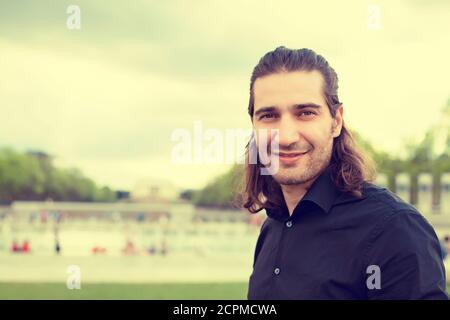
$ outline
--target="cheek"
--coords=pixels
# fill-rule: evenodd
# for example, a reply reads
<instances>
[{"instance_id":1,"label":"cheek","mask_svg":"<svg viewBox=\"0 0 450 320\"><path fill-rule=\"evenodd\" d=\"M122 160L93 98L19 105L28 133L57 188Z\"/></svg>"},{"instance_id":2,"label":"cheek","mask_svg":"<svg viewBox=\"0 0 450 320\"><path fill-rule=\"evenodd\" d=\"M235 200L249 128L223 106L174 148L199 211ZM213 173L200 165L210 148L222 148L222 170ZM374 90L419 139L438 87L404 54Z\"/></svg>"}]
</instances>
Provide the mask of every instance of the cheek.
<instances>
[{"instance_id":1,"label":"cheek","mask_svg":"<svg viewBox=\"0 0 450 320\"><path fill-rule=\"evenodd\" d=\"M315 149L320 148L324 148L329 144L332 139L332 137L330 131L322 127L315 126L311 126L311 127L304 131L302 135L305 140Z\"/></svg>"},{"instance_id":2,"label":"cheek","mask_svg":"<svg viewBox=\"0 0 450 320\"><path fill-rule=\"evenodd\" d=\"M323 134L321 131L314 127L310 127L312 128L305 128L305 129L302 133L303 138L310 144L314 146L316 145L320 145L323 138L322 139Z\"/></svg>"},{"instance_id":3,"label":"cheek","mask_svg":"<svg viewBox=\"0 0 450 320\"><path fill-rule=\"evenodd\" d=\"M267 134L262 131L264 130L256 130L255 133L255 139L256 145L258 148L259 150L262 146L263 147L264 142L267 141L268 136L267 135ZM264 144L267 145L267 142Z\"/></svg>"},{"instance_id":4,"label":"cheek","mask_svg":"<svg viewBox=\"0 0 450 320\"><path fill-rule=\"evenodd\" d=\"M255 133L254 131L256 144L258 148L258 149L263 148L267 148L271 141L270 132L271 131L267 129L263 129L259 128L261 129L255 129Z\"/></svg>"}]
</instances>

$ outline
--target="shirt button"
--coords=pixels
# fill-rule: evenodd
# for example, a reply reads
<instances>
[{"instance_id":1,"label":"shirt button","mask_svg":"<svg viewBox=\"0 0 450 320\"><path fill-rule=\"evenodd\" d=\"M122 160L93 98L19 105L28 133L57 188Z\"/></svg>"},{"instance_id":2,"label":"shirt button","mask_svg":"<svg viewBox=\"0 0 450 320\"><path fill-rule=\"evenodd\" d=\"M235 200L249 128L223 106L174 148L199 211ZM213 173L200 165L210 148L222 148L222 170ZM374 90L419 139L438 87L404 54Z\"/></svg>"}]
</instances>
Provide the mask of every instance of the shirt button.
<instances>
[{"instance_id":1,"label":"shirt button","mask_svg":"<svg viewBox=\"0 0 450 320\"><path fill-rule=\"evenodd\" d=\"M279 268L275 268L274 271L274 272L277 276L280 272L280 269Z\"/></svg>"},{"instance_id":2,"label":"shirt button","mask_svg":"<svg viewBox=\"0 0 450 320\"><path fill-rule=\"evenodd\" d=\"M292 221L288 221L287 220L286 225L288 228L292 227Z\"/></svg>"}]
</instances>

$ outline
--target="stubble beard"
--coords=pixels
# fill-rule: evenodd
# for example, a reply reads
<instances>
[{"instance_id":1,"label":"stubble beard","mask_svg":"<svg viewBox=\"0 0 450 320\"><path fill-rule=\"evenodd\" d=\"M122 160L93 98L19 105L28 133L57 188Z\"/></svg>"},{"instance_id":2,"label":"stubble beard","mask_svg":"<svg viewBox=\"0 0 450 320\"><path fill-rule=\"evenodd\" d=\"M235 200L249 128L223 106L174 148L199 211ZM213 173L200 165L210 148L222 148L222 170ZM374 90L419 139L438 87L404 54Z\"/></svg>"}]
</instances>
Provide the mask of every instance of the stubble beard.
<instances>
[{"instance_id":1,"label":"stubble beard","mask_svg":"<svg viewBox=\"0 0 450 320\"><path fill-rule=\"evenodd\" d=\"M279 164L278 172L272 176L276 182L277 182L281 185L296 185L305 184L314 179L323 172L330 163L332 150L333 141L331 140L326 146L312 149L294 164L290 165Z\"/></svg>"}]
</instances>

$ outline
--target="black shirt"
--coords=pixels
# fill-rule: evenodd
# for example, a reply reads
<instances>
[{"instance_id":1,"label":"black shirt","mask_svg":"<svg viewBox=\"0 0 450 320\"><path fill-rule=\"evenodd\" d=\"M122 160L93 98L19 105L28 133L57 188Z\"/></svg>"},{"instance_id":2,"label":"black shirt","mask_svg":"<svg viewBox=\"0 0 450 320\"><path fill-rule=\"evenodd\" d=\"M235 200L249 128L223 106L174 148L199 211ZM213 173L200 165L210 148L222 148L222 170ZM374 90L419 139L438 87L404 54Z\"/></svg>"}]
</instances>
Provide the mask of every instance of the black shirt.
<instances>
[{"instance_id":1,"label":"black shirt","mask_svg":"<svg viewBox=\"0 0 450 320\"><path fill-rule=\"evenodd\" d=\"M286 205L278 209L266 209L268 217L263 224L256 246L252 273L249 280L248 299L448 299L446 288L445 269L441 258L439 241L432 227L415 208L387 190L370 183L365 183L362 197L358 198L346 193L339 192L332 183L329 168L315 180L290 217Z\"/></svg>"}]
</instances>

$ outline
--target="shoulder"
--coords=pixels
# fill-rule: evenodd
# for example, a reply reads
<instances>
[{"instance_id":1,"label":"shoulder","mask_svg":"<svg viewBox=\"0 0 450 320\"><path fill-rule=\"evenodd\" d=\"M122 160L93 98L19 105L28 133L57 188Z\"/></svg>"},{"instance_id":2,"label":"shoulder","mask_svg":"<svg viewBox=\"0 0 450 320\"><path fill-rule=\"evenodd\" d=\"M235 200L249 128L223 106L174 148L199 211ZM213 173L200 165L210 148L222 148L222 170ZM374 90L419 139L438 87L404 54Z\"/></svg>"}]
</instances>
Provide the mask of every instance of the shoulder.
<instances>
[{"instance_id":1,"label":"shoulder","mask_svg":"<svg viewBox=\"0 0 450 320\"><path fill-rule=\"evenodd\" d=\"M365 183L363 191L365 198L366 204L374 204L385 209L388 212L394 213L400 211L409 211L419 213L415 207L399 197L394 193L387 189L371 183Z\"/></svg>"},{"instance_id":2,"label":"shoulder","mask_svg":"<svg viewBox=\"0 0 450 320\"><path fill-rule=\"evenodd\" d=\"M363 196L359 197L354 196L349 193L340 193L337 197L333 205L338 207L344 204L355 205L355 206L364 208L364 212L369 213L381 210L384 212L389 213L402 210L407 210L418 211L415 207L408 203L386 188L365 181L362 192Z\"/></svg>"},{"instance_id":3,"label":"shoulder","mask_svg":"<svg viewBox=\"0 0 450 320\"><path fill-rule=\"evenodd\" d=\"M384 224L395 216L410 215L416 215L421 216L418 210L412 205L403 200L395 194L387 189L371 183L365 182L363 190L363 197L358 198L354 196L345 193L341 193L338 197L333 206L336 211L343 220L347 221L349 220L358 222L360 225L364 225L373 232L377 232L378 229L382 228Z\"/></svg>"},{"instance_id":4,"label":"shoulder","mask_svg":"<svg viewBox=\"0 0 450 320\"><path fill-rule=\"evenodd\" d=\"M438 241L436 234L432 226L418 210L412 205L403 200L393 193L385 188L380 187L373 184L367 184L366 190L367 196L365 199L367 207L373 207L375 212L381 213L376 220L371 231L370 242L370 247L377 244L389 247L393 249L416 251L425 250L432 242L434 247Z\"/></svg>"},{"instance_id":5,"label":"shoulder","mask_svg":"<svg viewBox=\"0 0 450 320\"><path fill-rule=\"evenodd\" d=\"M363 191L363 197L359 200L355 201L355 210L375 227L381 225L397 216L397 217L410 215L422 217L421 213L412 205L405 201L389 190L371 183L365 183Z\"/></svg>"},{"instance_id":6,"label":"shoulder","mask_svg":"<svg viewBox=\"0 0 450 320\"><path fill-rule=\"evenodd\" d=\"M427 226L431 226L426 220L416 207L402 199L392 192L387 189L371 183L367 183L364 190L366 196L365 200L367 206L373 206L384 212L378 224L384 225L384 227L390 227L385 224L390 224L391 227L401 227L399 226L408 227L403 224L409 221L416 221Z\"/></svg>"},{"instance_id":7,"label":"shoulder","mask_svg":"<svg viewBox=\"0 0 450 320\"><path fill-rule=\"evenodd\" d=\"M418 210L412 205L402 199L392 192L384 188L371 183L365 183L363 191L364 197L359 200L354 202L352 206L347 208L352 210L345 210L346 212L353 211L346 214L347 219L352 219L365 226L367 232L365 240L369 247L382 238L394 241L398 244L405 242L404 245L413 245L418 242L414 239L423 238L437 238L433 228Z\"/></svg>"}]
</instances>

